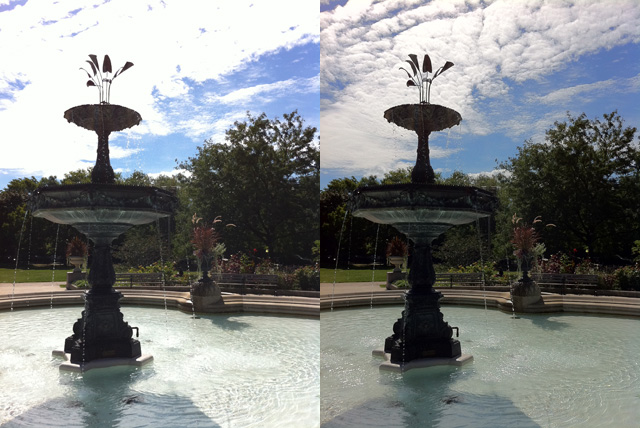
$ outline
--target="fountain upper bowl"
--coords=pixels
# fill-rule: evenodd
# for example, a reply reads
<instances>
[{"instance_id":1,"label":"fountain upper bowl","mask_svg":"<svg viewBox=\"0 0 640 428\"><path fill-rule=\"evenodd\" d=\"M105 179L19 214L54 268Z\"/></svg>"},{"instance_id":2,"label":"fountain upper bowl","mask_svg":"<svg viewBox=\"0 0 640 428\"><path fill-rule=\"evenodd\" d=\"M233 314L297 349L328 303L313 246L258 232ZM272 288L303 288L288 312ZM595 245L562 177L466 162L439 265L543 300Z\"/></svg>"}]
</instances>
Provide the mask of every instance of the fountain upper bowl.
<instances>
[{"instance_id":1,"label":"fountain upper bowl","mask_svg":"<svg viewBox=\"0 0 640 428\"><path fill-rule=\"evenodd\" d=\"M450 128L460 123L462 119L461 115L455 110L440 105L432 104L404 104L390 108L384 112L384 117L387 121L395 124L403 128L419 133L439 131Z\"/></svg>"},{"instance_id":2,"label":"fountain upper bowl","mask_svg":"<svg viewBox=\"0 0 640 428\"><path fill-rule=\"evenodd\" d=\"M108 133L127 129L139 124L142 119L139 113L129 108L113 104L90 104L88 105L81 105L68 109L64 114L65 119L83 128L101 133L106 131Z\"/></svg>"}]
</instances>

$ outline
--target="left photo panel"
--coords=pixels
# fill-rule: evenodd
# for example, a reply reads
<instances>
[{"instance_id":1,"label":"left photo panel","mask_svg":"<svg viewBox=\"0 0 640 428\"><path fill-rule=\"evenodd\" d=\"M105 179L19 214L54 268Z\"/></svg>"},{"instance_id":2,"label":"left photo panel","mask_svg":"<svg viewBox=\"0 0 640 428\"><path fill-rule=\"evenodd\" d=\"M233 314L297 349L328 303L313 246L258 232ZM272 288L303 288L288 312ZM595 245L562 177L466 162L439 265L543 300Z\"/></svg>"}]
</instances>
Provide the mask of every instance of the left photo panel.
<instances>
[{"instance_id":1,"label":"left photo panel","mask_svg":"<svg viewBox=\"0 0 640 428\"><path fill-rule=\"evenodd\" d=\"M0 42L5 60L0 65L0 371L2 384L0 426L151 427L320 427L319 191L320 181L320 10L317 2L279 0L275 2L179 0L67 4L48 0L0 1Z\"/></svg>"}]
</instances>

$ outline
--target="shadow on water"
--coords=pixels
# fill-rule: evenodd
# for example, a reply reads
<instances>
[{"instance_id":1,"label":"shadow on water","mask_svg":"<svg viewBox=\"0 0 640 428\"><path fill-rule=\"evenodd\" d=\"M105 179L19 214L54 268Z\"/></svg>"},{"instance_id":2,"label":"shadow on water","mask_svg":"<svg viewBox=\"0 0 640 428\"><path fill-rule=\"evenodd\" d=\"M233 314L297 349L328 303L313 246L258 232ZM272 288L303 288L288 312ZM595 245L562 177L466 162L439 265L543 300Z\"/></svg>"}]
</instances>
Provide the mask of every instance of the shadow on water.
<instances>
[{"instance_id":1,"label":"shadow on water","mask_svg":"<svg viewBox=\"0 0 640 428\"><path fill-rule=\"evenodd\" d=\"M240 331L251 327L250 323L243 321L239 319L234 315L200 315L199 319L208 320L214 325L224 330L229 331Z\"/></svg>"},{"instance_id":2,"label":"shadow on water","mask_svg":"<svg viewBox=\"0 0 640 428\"><path fill-rule=\"evenodd\" d=\"M550 315L540 314L519 314L519 318L523 320L528 320L535 326L548 331L560 331L570 327L570 324L555 317L552 318Z\"/></svg>"},{"instance_id":3,"label":"shadow on water","mask_svg":"<svg viewBox=\"0 0 640 428\"><path fill-rule=\"evenodd\" d=\"M213 421L195 405L191 399L183 396L136 391L132 387L138 381L153 375L153 370L142 370L131 367L116 367L89 371L82 375L70 373L60 373L60 383L68 388L65 396L52 399L31 408L1 426L6 428L21 427L124 427L142 426L165 427L192 426L218 428L222 426Z\"/></svg>"},{"instance_id":4,"label":"shadow on water","mask_svg":"<svg viewBox=\"0 0 640 428\"><path fill-rule=\"evenodd\" d=\"M390 389L386 396L369 400L345 412L322 424L322 428L381 427L413 428L432 427L485 427L514 426L530 428L541 427L517 407L510 398L493 394L481 395L453 390L449 386L455 380L471 375L453 367L436 367L423 370L415 370L399 375L392 375L381 373L381 382L389 385Z\"/></svg>"}]
</instances>

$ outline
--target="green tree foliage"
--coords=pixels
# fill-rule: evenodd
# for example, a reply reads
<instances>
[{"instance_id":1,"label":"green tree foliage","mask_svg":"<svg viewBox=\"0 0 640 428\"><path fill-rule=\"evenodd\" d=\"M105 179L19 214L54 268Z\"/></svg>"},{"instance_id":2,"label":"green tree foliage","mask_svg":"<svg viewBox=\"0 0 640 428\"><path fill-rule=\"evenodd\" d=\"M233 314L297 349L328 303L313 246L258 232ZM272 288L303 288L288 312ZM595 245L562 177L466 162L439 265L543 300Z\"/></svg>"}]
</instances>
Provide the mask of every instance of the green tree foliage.
<instances>
[{"instance_id":1,"label":"green tree foliage","mask_svg":"<svg viewBox=\"0 0 640 428\"><path fill-rule=\"evenodd\" d=\"M587 250L590 255L608 258L615 255L630 259L633 241L640 238L640 151L634 139L636 128L624 126L623 119L614 111L601 119L589 120L584 113L577 117L568 116L568 121L556 123L546 132L546 143L535 143L528 141L518 149L518 155L499 165L511 174L504 184L506 188L505 209L523 218L534 218L540 215L545 223L552 223L557 226L542 231L542 239L551 253L558 251L571 252L575 247L583 256Z\"/></svg>"},{"instance_id":2,"label":"green tree foliage","mask_svg":"<svg viewBox=\"0 0 640 428\"><path fill-rule=\"evenodd\" d=\"M29 264L50 264L55 256L57 263L64 263L66 243L80 234L69 225L58 225L45 219L33 217L28 210L28 201L31 193L39 187L47 186L89 183L91 179L91 168L66 173L60 182L56 177L45 177L39 180L33 177L13 180L0 192L0 240L3 244L0 248L1 265L14 267L16 256L21 267L25 267ZM156 223L132 228L121 237L115 240L113 245L115 261L130 266L145 265L159 260L161 247L165 260L169 260L170 238L175 232L175 219L160 219L160 234ZM124 178L120 174L116 174L117 184L142 185L156 185L170 188L177 191L180 177L167 177L163 176L153 179L136 170L131 176ZM20 231L23 235L20 242ZM18 254L18 244L21 252Z\"/></svg>"},{"instance_id":3,"label":"green tree foliage","mask_svg":"<svg viewBox=\"0 0 640 428\"><path fill-rule=\"evenodd\" d=\"M58 263L63 262L66 242L76 235L70 226L61 225L58 231L58 225L41 218L33 218L29 212L27 204L31 193L40 186L53 185L59 184L55 177L44 177L39 180L34 177L29 178L13 179L0 193L0 245L1 265L15 265L16 256L20 266L37 263L52 263L54 254ZM22 232L22 243L20 240L21 230ZM18 254L19 241L20 245L20 253Z\"/></svg>"},{"instance_id":4,"label":"green tree foliage","mask_svg":"<svg viewBox=\"0 0 640 428\"><path fill-rule=\"evenodd\" d=\"M264 256L268 247L269 256L283 262L293 263L313 260L312 249L318 234L319 150L315 142L316 128L305 126L302 118L295 111L278 119L268 119L265 114L255 117L249 114L245 122L236 122L226 133L226 142L217 143L210 140L198 149L197 155L185 162L180 163L180 167L192 173L185 183L187 187L188 208L208 222L220 215L225 223L232 223L237 227L225 228L222 238L231 253L255 248L258 255Z\"/></svg>"},{"instance_id":5,"label":"green tree foliage","mask_svg":"<svg viewBox=\"0 0 640 428\"><path fill-rule=\"evenodd\" d=\"M191 232L185 228L178 228L178 218L185 222L191 222L180 203L176 211L170 216L159 219L155 222L149 224L133 227L113 242L113 255L116 262L128 268L142 266L148 266L161 260L165 262L181 260L191 254L185 252L184 243L189 237L182 237L180 233L187 234ZM131 175L121 180L122 184L138 186L153 186L163 188L174 193L180 202L183 197L181 183L185 178L179 174L171 177L162 175L154 178L140 171L134 171Z\"/></svg>"}]
</instances>

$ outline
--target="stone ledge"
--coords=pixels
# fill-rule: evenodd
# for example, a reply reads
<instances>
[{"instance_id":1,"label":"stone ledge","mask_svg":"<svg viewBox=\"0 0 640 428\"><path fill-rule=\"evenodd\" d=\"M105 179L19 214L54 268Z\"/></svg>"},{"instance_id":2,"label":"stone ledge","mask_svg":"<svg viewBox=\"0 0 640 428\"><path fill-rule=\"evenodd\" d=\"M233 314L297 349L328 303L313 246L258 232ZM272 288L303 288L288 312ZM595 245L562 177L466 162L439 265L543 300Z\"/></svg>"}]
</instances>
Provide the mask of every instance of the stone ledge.
<instances>
[{"instance_id":1,"label":"stone ledge","mask_svg":"<svg viewBox=\"0 0 640 428\"><path fill-rule=\"evenodd\" d=\"M119 366L131 366L140 367L153 361L153 356L148 354L144 354L136 358L104 358L91 361L86 363L80 364L71 363L69 354L59 350L52 351L52 356L62 358L66 360L60 364L59 369L61 371L76 372L85 372L89 370Z\"/></svg>"},{"instance_id":2,"label":"stone ledge","mask_svg":"<svg viewBox=\"0 0 640 428\"><path fill-rule=\"evenodd\" d=\"M215 313L251 313L292 315L319 318L320 310L319 299L302 297L286 296L252 295L241 295L222 293L224 304L217 308ZM13 295L0 296L0 310L35 308L69 306L84 306L83 290L65 290L50 293L46 292L22 293ZM167 308L178 309L188 313L193 312L189 292L153 290L118 289L124 295L120 302L122 306L135 305L164 307L166 302Z\"/></svg>"},{"instance_id":3,"label":"stone ledge","mask_svg":"<svg viewBox=\"0 0 640 428\"><path fill-rule=\"evenodd\" d=\"M381 357L385 360L379 367L379 371L386 371L398 373L404 373L410 370L421 369L438 366L461 366L473 361L473 356L468 354L463 354L458 357L448 358L428 358L416 359L404 364L399 364L391 363L389 353L385 353L384 350L378 349L372 351L372 355L375 357Z\"/></svg>"},{"instance_id":4,"label":"stone ledge","mask_svg":"<svg viewBox=\"0 0 640 428\"><path fill-rule=\"evenodd\" d=\"M640 298L616 296L571 295L550 294L543 291L542 298L544 303L527 309L524 313L580 313L640 317ZM363 282L358 291L349 292L344 289L340 290L334 294L323 292L320 302L320 309L359 307L374 305L404 304L404 290L373 289L373 291L361 291L368 286ZM484 306L486 296L486 306L509 313L513 311L509 291L463 289L464 288L435 288L444 295L440 301L442 305L459 305ZM326 290L331 290L335 288L330 284L325 284Z\"/></svg>"}]
</instances>

